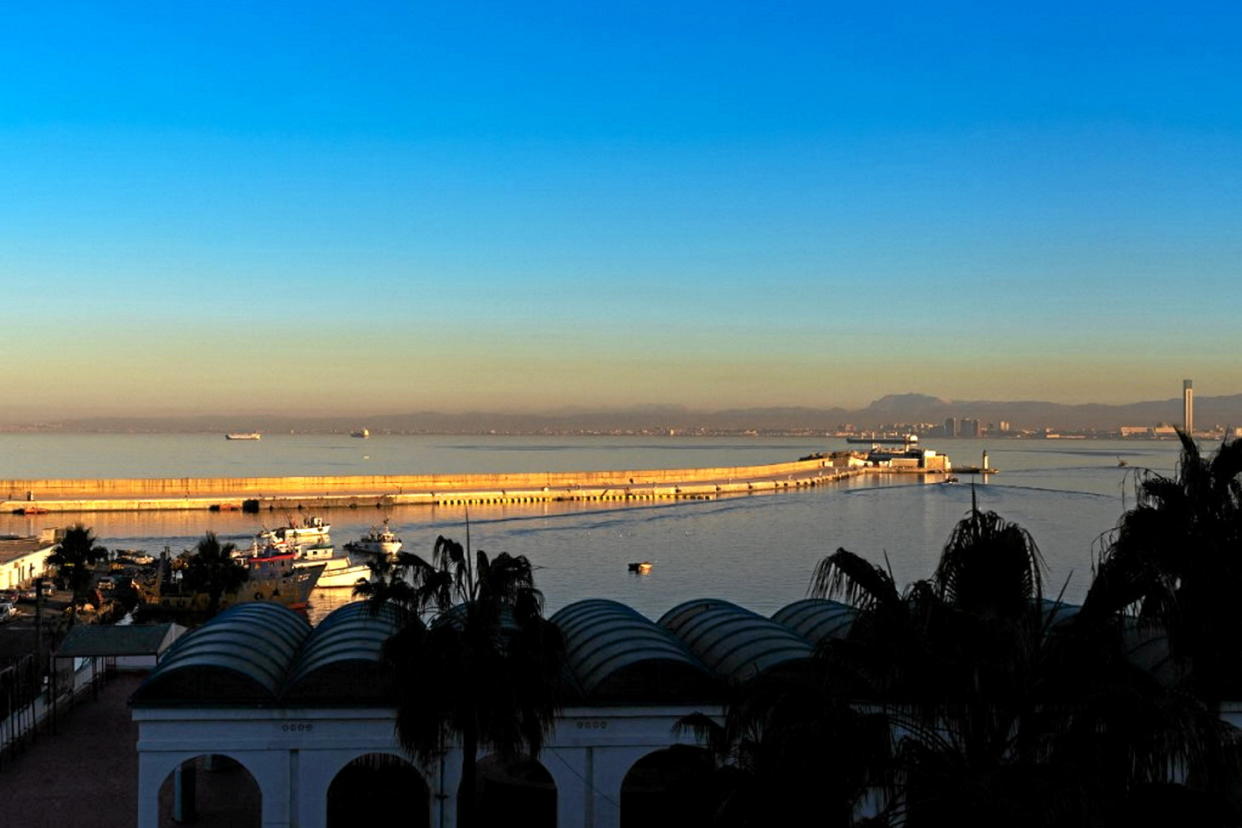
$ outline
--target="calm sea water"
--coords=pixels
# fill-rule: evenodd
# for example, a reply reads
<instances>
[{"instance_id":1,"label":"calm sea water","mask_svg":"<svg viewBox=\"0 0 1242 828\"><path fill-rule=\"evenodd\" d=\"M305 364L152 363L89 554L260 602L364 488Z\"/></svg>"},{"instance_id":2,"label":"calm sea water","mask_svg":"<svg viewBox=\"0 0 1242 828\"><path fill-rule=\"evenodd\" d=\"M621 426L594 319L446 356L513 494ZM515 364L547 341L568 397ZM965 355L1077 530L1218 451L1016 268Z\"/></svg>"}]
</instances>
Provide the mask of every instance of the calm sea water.
<instances>
[{"instance_id":1,"label":"calm sea water","mask_svg":"<svg viewBox=\"0 0 1242 828\"><path fill-rule=\"evenodd\" d=\"M476 549L527 555L534 564L550 611L584 597L613 597L654 618L685 599L719 596L766 614L804 595L815 564L840 546L890 566L900 583L929 575L953 525L970 509L971 488L965 476L961 485L865 480L785 494L619 507L609 504L479 505L469 510L470 541ZM742 465L790 460L813 451L846 447L844 441L819 438L740 439L380 436L363 441L342 436L267 435L259 442L229 442L216 435L18 435L0 435L0 477L221 476L571 470ZM946 452L958 465L977 464L984 448L1000 472L974 488L980 505L1028 528L1047 560L1048 591L1079 601L1088 585L1095 544L1133 501L1133 472L1140 467L1170 473L1177 459L1177 444L1167 442L1021 440L929 440L926 446ZM192 513L84 514L107 547L150 550L187 548L208 528L241 545L262 528L284 522L287 514ZM463 507L402 507L389 510L343 510L327 513L337 545L354 539L386 517L411 551L428 553L438 533L465 541L467 512ZM47 517L0 516L0 533L31 533L50 523ZM311 616L317 617L348 599L347 590L317 591ZM627 572L627 562L652 560L653 572L643 577Z\"/></svg>"}]
</instances>

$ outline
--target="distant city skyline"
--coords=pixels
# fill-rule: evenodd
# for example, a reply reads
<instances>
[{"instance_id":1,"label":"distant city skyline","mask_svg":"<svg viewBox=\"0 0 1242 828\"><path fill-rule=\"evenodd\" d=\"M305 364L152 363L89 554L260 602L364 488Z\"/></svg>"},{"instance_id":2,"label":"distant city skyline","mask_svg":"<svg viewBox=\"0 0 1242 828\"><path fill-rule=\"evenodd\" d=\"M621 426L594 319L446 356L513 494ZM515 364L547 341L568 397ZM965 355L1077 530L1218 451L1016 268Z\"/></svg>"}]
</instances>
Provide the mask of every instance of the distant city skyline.
<instances>
[{"instance_id":1,"label":"distant city skyline","mask_svg":"<svg viewBox=\"0 0 1242 828\"><path fill-rule=\"evenodd\" d=\"M340 415L315 415L297 411L250 412L222 411L175 415L108 416L97 413L53 418L0 419L0 432L41 431L135 433L355 433L365 426L373 437L388 434L795 434L855 433L861 431L907 431L937 437L1027 436L1052 432L1104 436L1173 438L1175 425L1187 430L1186 397L1146 400L1114 405L1095 403L1069 405L1047 401L951 400L922 393L889 394L861 407L780 406L696 409L682 406L568 407L528 412L505 410L380 412ZM1242 435L1242 393L1238 394L1201 397L1203 417L1189 423L1200 437L1233 437Z\"/></svg>"},{"instance_id":2,"label":"distant city skyline","mask_svg":"<svg viewBox=\"0 0 1242 828\"><path fill-rule=\"evenodd\" d=\"M398 3L168 6L120 3L33 5L8 11L0 42L0 281L7 289L0 311L0 421L104 415L281 412L311 415L480 410L529 411L670 404L700 409L781 405L858 407L900 388L955 398L1117 403L1174 397L1183 376L1205 397L1242 391L1236 308L1242 300L1242 56L1235 46L1242 10L1234 4L1045 4L1031 10L903 3L878 9L797 2L774 7L734 2L638 6Z\"/></svg>"}]
</instances>

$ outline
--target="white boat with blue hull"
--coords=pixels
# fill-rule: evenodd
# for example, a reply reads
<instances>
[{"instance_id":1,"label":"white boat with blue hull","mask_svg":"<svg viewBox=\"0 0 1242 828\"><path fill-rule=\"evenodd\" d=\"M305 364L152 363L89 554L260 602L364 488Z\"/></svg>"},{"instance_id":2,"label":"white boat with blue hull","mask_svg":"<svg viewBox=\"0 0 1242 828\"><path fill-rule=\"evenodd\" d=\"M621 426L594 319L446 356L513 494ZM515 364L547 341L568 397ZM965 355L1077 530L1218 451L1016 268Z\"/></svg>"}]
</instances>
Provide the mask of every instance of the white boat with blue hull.
<instances>
[{"instance_id":1,"label":"white boat with blue hull","mask_svg":"<svg viewBox=\"0 0 1242 828\"><path fill-rule=\"evenodd\" d=\"M323 565L324 568L316 585L317 588L352 588L360 580L370 580L371 572L364 556L356 557L350 554L338 555L332 544L320 543L313 545L296 547L294 568L299 568Z\"/></svg>"}]
</instances>

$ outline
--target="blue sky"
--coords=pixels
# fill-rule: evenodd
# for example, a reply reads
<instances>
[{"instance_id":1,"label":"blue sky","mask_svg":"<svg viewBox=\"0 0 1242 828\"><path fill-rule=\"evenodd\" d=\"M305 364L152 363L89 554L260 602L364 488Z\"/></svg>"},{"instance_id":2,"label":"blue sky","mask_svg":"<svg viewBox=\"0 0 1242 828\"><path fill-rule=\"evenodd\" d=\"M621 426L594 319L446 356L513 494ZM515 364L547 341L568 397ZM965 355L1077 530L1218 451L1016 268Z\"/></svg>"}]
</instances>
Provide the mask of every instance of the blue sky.
<instances>
[{"instance_id":1,"label":"blue sky","mask_svg":"<svg viewBox=\"0 0 1242 828\"><path fill-rule=\"evenodd\" d=\"M594 6L543 3L173 4L38 3L6 10L0 45L0 282L9 288L0 315L0 379L11 389L0 416L119 411L383 411L676 403L699 407L860 404L888 392L919 391L957 398L1123 401L1176 395L1185 375L1203 396L1241 392L1242 66L1238 4L1043 4L1013 11L982 4L695 3Z\"/></svg>"}]
</instances>

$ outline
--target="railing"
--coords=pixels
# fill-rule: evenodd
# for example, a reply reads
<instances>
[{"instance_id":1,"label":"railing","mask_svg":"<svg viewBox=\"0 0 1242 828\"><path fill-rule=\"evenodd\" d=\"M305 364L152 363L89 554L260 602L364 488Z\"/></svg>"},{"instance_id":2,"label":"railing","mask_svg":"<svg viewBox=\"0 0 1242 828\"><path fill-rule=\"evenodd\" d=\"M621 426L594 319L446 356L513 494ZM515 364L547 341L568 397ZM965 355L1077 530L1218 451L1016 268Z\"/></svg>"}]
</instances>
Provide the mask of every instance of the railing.
<instances>
[{"instance_id":1,"label":"railing","mask_svg":"<svg viewBox=\"0 0 1242 828\"><path fill-rule=\"evenodd\" d=\"M105 658L83 658L76 669L52 670L44 674L33 669L34 656L27 656L6 670L14 670L14 680L6 686L0 700L0 771L15 757L37 742L40 734L55 733L58 719L88 695L94 696L107 676Z\"/></svg>"}]
</instances>

